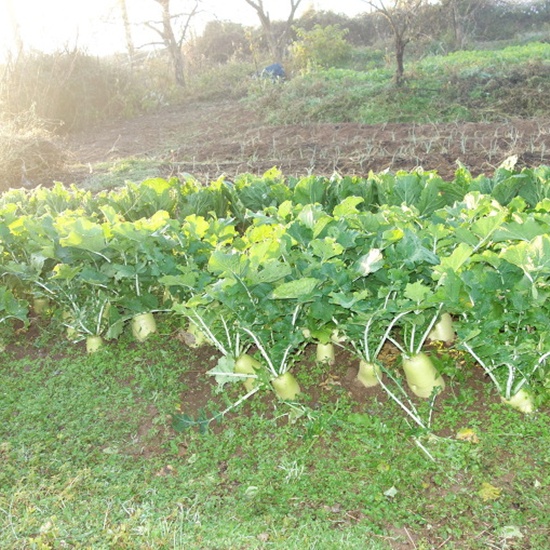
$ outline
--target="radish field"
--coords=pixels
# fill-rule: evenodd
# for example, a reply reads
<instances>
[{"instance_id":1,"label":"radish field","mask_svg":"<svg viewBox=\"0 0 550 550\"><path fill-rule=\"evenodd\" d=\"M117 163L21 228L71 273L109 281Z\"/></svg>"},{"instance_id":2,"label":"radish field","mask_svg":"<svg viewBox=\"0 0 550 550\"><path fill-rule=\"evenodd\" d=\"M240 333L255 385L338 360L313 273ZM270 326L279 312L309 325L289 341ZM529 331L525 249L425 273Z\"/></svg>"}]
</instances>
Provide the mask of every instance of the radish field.
<instances>
[{"instance_id":1,"label":"radish field","mask_svg":"<svg viewBox=\"0 0 550 550\"><path fill-rule=\"evenodd\" d=\"M245 173L232 181L222 177L205 187L192 178L151 179L95 194L72 186L7 191L0 197L0 320L2 385L0 451L5 468L0 477L1 542L9 547L202 548L331 548L482 547L543 548L548 431L549 381L550 167L518 170L504 164L490 176L475 176L460 167L451 181L425 170L372 173L365 177L286 177L275 168L260 176Z\"/></svg>"}]
</instances>

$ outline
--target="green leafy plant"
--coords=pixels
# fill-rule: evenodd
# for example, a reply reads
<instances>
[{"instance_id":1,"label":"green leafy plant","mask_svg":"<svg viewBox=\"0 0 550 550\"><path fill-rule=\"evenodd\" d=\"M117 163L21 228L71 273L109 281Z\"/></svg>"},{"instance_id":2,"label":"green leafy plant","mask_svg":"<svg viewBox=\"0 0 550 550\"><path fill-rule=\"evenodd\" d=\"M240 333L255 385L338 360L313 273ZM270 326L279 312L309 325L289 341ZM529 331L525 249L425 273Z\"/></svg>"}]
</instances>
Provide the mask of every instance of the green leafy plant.
<instances>
[{"instance_id":1,"label":"green leafy plant","mask_svg":"<svg viewBox=\"0 0 550 550\"><path fill-rule=\"evenodd\" d=\"M16 319L27 325L28 323L28 303L24 300L18 299L9 288L3 285L0 285L0 324L4 323L9 319Z\"/></svg>"},{"instance_id":2,"label":"green leafy plant","mask_svg":"<svg viewBox=\"0 0 550 550\"><path fill-rule=\"evenodd\" d=\"M336 25L330 25L323 27L320 25L316 25L309 31L300 28L296 29L297 39L291 46L292 59L294 63L299 70L305 70L320 67L326 68L335 67L349 60L351 54L352 48L345 38L349 30L340 28Z\"/></svg>"}]
</instances>

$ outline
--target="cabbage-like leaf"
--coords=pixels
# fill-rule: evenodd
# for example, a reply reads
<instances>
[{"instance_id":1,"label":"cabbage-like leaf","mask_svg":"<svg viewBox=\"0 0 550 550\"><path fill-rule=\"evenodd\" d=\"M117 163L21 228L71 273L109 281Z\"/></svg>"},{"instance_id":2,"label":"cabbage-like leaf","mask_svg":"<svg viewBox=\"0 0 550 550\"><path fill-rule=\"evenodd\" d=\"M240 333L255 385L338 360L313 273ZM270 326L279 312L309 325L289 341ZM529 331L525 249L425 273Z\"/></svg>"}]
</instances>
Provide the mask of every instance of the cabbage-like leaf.
<instances>
[{"instance_id":1,"label":"cabbage-like leaf","mask_svg":"<svg viewBox=\"0 0 550 550\"><path fill-rule=\"evenodd\" d=\"M294 190L294 203L303 205L319 203L323 205L326 192L327 184L325 179L317 176L310 176L300 180Z\"/></svg>"},{"instance_id":2,"label":"cabbage-like leaf","mask_svg":"<svg viewBox=\"0 0 550 550\"><path fill-rule=\"evenodd\" d=\"M264 262L262 269L256 272L248 274L247 278L252 284L272 283L284 278L292 273L292 270L289 265L275 260Z\"/></svg>"},{"instance_id":3,"label":"cabbage-like leaf","mask_svg":"<svg viewBox=\"0 0 550 550\"><path fill-rule=\"evenodd\" d=\"M404 295L407 298L418 304L425 302L432 292L431 288L425 285L418 281L419 282L411 283L407 284L405 288Z\"/></svg>"},{"instance_id":4,"label":"cabbage-like leaf","mask_svg":"<svg viewBox=\"0 0 550 550\"><path fill-rule=\"evenodd\" d=\"M335 241L335 239L330 237L326 237L323 239L316 239L311 241L310 244L311 249L314 255L318 257L323 261L326 261L335 256L339 256L344 251L344 247Z\"/></svg>"},{"instance_id":5,"label":"cabbage-like leaf","mask_svg":"<svg viewBox=\"0 0 550 550\"><path fill-rule=\"evenodd\" d=\"M364 202L364 198L356 196L350 196L345 199L333 209L333 214L335 218L342 217L346 217L355 214L359 212L357 208L358 205Z\"/></svg>"},{"instance_id":6,"label":"cabbage-like leaf","mask_svg":"<svg viewBox=\"0 0 550 550\"><path fill-rule=\"evenodd\" d=\"M217 389L222 390L227 383L242 381L242 377L236 376L234 371L235 367L235 359L231 356L220 356L215 367L206 373L214 377L218 385Z\"/></svg>"},{"instance_id":7,"label":"cabbage-like leaf","mask_svg":"<svg viewBox=\"0 0 550 550\"><path fill-rule=\"evenodd\" d=\"M27 314L28 316L28 304L26 301L17 299L9 288L0 285L0 323L9 318L14 318L28 324Z\"/></svg>"},{"instance_id":8,"label":"cabbage-like leaf","mask_svg":"<svg viewBox=\"0 0 550 550\"><path fill-rule=\"evenodd\" d=\"M101 226L84 218L77 218L73 220L63 220L60 229L60 233L66 233L66 236L60 238L60 245L66 247L72 247L97 253L105 249L106 245L103 230Z\"/></svg>"},{"instance_id":9,"label":"cabbage-like leaf","mask_svg":"<svg viewBox=\"0 0 550 550\"><path fill-rule=\"evenodd\" d=\"M271 295L272 298L277 299L300 299L307 298L313 291L320 281L315 278L304 277L296 280L281 284L274 289Z\"/></svg>"},{"instance_id":10,"label":"cabbage-like leaf","mask_svg":"<svg viewBox=\"0 0 550 550\"><path fill-rule=\"evenodd\" d=\"M515 245L510 246L501 252L500 256L510 263L521 268L531 281L540 274L550 274L550 237L547 235L541 235L529 242L523 241Z\"/></svg>"},{"instance_id":11,"label":"cabbage-like leaf","mask_svg":"<svg viewBox=\"0 0 550 550\"><path fill-rule=\"evenodd\" d=\"M208 268L212 273L227 274L240 274L242 264L241 259L241 255L236 253L225 253L221 251L214 251L211 255L208 264Z\"/></svg>"},{"instance_id":12,"label":"cabbage-like leaf","mask_svg":"<svg viewBox=\"0 0 550 550\"><path fill-rule=\"evenodd\" d=\"M516 240L525 241L532 241L535 237L549 233L549 227L532 218L528 218L520 222L514 221L506 224L499 228L495 233L493 238L495 242L503 242Z\"/></svg>"}]
</instances>

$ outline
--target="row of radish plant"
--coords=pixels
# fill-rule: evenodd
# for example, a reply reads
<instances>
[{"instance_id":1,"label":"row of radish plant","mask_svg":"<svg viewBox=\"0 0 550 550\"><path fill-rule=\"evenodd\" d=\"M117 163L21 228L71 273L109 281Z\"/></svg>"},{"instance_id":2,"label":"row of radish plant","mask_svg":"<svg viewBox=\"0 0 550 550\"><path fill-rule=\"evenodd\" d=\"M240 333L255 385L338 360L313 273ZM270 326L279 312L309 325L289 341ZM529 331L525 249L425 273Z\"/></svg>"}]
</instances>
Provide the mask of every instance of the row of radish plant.
<instances>
[{"instance_id":1,"label":"row of radish plant","mask_svg":"<svg viewBox=\"0 0 550 550\"><path fill-rule=\"evenodd\" d=\"M477 191L483 194L490 194L501 204L505 205L516 196L522 196L530 209L550 194L548 179L549 168L545 166L518 171L502 166L490 177L483 175L474 178L463 166L458 169L452 182L444 181L435 171L423 171L370 174L366 177L349 176L286 178L276 168L267 172L261 177L245 173L231 181L223 177L205 186L190 176L186 180L153 178L137 184L129 182L123 187L94 194L74 186L66 187L59 183L52 188L38 188L30 193L22 189L11 190L0 196L0 208L10 205L19 215L40 216L46 214L55 215L68 211L78 211L87 217L101 220L104 207L110 207L127 222L149 217L159 210L165 211L173 218L182 221L190 214L206 217L232 218L241 229L250 222L250 212L260 212L270 207L278 207L285 202L304 205L318 203L329 213L346 197L355 196L363 198L363 202L356 207L361 211L376 211L381 206L414 206L422 217L430 216L436 210L462 200L467 193Z\"/></svg>"},{"instance_id":2,"label":"row of radish plant","mask_svg":"<svg viewBox=\"0 0 550 550\"><path fill-rule=\"evenodd\" d=\"M7 192L0 200L0 325L14 320L27 324L29 307L39 314L41 308L65 327L70 341L86 339L89 352L100 350L104 339L115 340L128 324L139 341L155 330L155 312L166 312L186 319L186 337L190 346L206 342L221 353L216 367L210 372L222 387L229 382L243 382L246 398L262 388L271 387L284 400L295 400L301 390L291 371L308 344L316 343L318 360L330 364L334 359L334 346L341 346L358 357L358 378L366 387L380 384L420 426L427 427L408 395L431 400L446 386L425 344L439 339L469 355L480 365L505 401L525 412L533 412L537 402L545 399L550 381L550 339L548 298L550 274L550 167L514 172L501 167L492 178L474 177L460 168L453 182L445 182L434 172L370 174L368 178L312 177L287 181L275 170L260 178L244 175L234 183L221 179L204 188L192 180L151 180L96 195L58 184L52 189ZM388 342L402 353L402 372L380 361L381 350Z\"/></svg>"}]
</instances>

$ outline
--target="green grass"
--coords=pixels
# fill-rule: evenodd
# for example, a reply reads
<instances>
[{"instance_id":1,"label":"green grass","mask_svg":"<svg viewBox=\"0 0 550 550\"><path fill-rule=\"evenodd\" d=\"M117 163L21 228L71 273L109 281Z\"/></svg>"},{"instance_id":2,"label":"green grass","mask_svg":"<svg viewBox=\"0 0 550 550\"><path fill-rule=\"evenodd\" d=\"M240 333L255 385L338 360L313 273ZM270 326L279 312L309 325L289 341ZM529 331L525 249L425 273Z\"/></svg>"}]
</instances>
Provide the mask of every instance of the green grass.
<instances>
[{"instance_id":1,"label":"green grass","mask_svg":"<svg viewBox=\"0 0 550 550\"><path fill-rule=\"evenodd\" d=\"M306 393L322 392L299 408L276 403L270 394L256 395L235 413L203 435L197 429L177 434L171 427L171 415L179 409L190 414L199 393L205 406L209 401L220 408L240 393L237 387L230 388L228 395L212 394L204 373L212 351L196 355L170 335L157 336L138 346L127 337L88 357L80 345L72 348L54 334L36 341L23 334L12 340L0 361L0 548L180 548L383 549L398 548L413 539L417 548L546 548L550 456L548 452L550 426L545 412L527 418L495 401L490 385L478 389L470 372L451 383L433 418L433 435L420 433L398 408L377 391L360 402L352 399L338 382L339 368L330 379L326 370L305 362L295 371ZM476 443L455 439L460 428L472 428L480 440ZM496 498L483 499L479 491L486 482L497 488Z\"/></svg>"},{"instance_id":2,"label":"green grass","mask_svg":"<svg viewBox=\"0 0 550 550\"><path fill-rule=\"evenodd\" d=\"M521 117L547 116L549 105L546 91L550 85L550 44L533 42L519 46L511 46L500 50L462 51L446 55L432 55L406 64L404 85L397 89L393 80L395 69L393 64L379 62L377 67L368 62L362 70L338 69L321 70L293 78L283 86L264 87L250 90L250 104L259 108L269 121L277 123L356 122L370 124L390 122L411 123L427 123L463 121L497 121Z\"/></svg>"},{"instance_id":3,"label":"green grass","mask_svg":"<svg viewBox=\"0 0 550 550\"><path fill-rule=\"evenodd\" d=\"M161 161L147 158L133 158L129 157L115 162L108 162L98 163L94 165L94 171L82 180L79 186L87 190L94 192L123 186L127 181L141 181L155 177L159 177L168 171L165 163Z\"/></svg>"}]
</instances>

